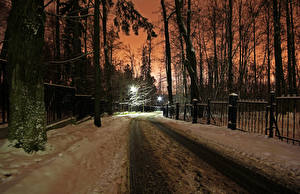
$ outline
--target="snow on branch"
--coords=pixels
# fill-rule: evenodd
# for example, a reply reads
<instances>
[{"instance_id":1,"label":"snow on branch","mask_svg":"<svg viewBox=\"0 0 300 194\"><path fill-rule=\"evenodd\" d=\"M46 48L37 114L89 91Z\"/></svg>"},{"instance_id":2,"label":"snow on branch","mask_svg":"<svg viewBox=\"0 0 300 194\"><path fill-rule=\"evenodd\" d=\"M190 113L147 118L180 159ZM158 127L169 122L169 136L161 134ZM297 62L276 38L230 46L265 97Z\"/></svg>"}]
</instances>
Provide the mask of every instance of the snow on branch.
<instances>
[{"instance_id":1,"label":"snow on branch","mask_svg":"<svg viewBox=\"0 0 300 194\"><path fill-rule=\"evenodd\" d=\"M146 104L152 101L151 96L152 98L151 94L153 93L153 87L147 83L143 81L142 81L134 85L130 86L129 93L129 104L131 104L133 106L145 105Z\"/></svg>"}]
</instances>

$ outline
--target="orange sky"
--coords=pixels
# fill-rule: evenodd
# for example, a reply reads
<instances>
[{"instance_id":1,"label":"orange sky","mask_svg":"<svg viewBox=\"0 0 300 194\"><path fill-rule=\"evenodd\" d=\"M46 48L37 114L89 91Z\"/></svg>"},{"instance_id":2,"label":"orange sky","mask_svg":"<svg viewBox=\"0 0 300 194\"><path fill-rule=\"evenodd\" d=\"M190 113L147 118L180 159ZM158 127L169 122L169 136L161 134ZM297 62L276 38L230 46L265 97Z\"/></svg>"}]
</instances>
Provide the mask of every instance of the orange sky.
<instances>
[{"instance_id":1,"label":"orange sky","mask_svg":"<svg viewBox=\"0 0 300 194\"><path fill-rule=\"evenodd\" d=\"M150 20L150 22L157 26L161 16L160 13L160 0L132 0L133 4L134 3L135 7L141 14L142 15ZM133 35L132 31L130 36L126 36L125 34L121 33L120 36L120 41L122 41L124 45L130 45L131 48L134 49L135 54L135 58L140 61L141 55L141 48L144 43L145 45L146 39L146 33L144 33L142 29L141 29L138 36L134 35ZM159 67L159 63L155 61L153 61L152 66L152 71L153 69L152 75L153 75L157 78L158 78L159 70L158 65ZM160 46L156 46L153 51L153 57L161 57L161 49L162 45ZM156 42L161 41L162 36L154 39L154 44L156 44ZM159 34L159 29L155 29L155 33Z\"/></svg>"},{"instance_id":2,"label":"orange sky","mask_svg":"<svg viewBox=\"0 0 300 194\"><path fill-rule=\"evenodd\" d=\"M160 11L160 0L132 0L133 4L134 2L135 7L143 16L147 18L154 24L159 20L160 16L161 15L157 12ZM132 35L128 36L127 36L123 34L121 36L121 41L125 42L123 43L126 44L130 44L132 48L140 48L144 43L146 39L146 34L142 32L144 31L142 30L139 31L139 36Z\"/></svg>"}]
</instances>

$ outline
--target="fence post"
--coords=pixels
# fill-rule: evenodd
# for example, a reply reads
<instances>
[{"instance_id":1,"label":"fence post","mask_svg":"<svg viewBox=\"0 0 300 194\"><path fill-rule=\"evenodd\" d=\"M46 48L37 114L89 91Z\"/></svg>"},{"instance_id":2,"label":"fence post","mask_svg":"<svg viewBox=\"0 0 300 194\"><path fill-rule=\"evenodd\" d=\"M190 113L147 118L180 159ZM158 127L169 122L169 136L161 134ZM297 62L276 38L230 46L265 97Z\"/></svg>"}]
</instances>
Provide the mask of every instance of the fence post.
<instances>
[{"instance_id":1,"label":"fence post","mask_svg":"<svg viewBox=\"0 0 300 194\"><path fill-rule=\"evenodd\" d=\"M179 103L177 101L176 106L176 120L179 120Z\"/></svg>"},{"instance_id":2,"label":"fence post","mask_svg":"<svg viewBox=\"0 0 300 194\"><path fill-rule=\"evenodd\" d=\"M209 106L211 106L210 102L210 98L208 98L207 107L207 124L209 125L210 124L211 112L211 107Z\"/></svg>"},{"instance_id":3,"label":"fence post","mask_svg":"<svg viewBox=\"0 0 300 194\"><path fill-rule=\"evenodd\" d=\"M196 99L191 100L193 101L193 118L192 123L197 123L197 104L198 100Z\"/></svg>"},{"instance_id":4,"label":"fence post","mask_svg":"<svg viewBox=\"0 0 300 194\"><path fill-rule=\"evenodd\" d=\"M269 104L270 110L269 128L269 138L273 138L273 133L274 117L274 108L275 96L275 92L273 91L271 91L270 94Z\"/></svg>"},{"instance_id":5,"label":"fence post","mask_svg":"<svg viewBox=\"0 0 300 194\"><path fill-rule=\"evenodd\" d=\"M186 121L186 102L184 105L184 121Z\"/></svg>"},{"instance_id":6,"label":"fence post","mask_svg":"<svg viewBox=\"0 0 300 194\"><path fill-rule=\"evenodd\" d=\"M270 110L270 106L268 104L266 107L265 122L265 135L266 137L269 129L268 126L269 120L268 119L268 115Z\"/></svg>"},{"instance_id":7,"label":"fence post","mask_svg":"<svg viewBox=\"0 0 300 194\"><path fill-rule=\"evenodd\" d=\"M231 130L235 130L236 128L237 112L237 103L238 95L234 93L231 93L229 96L228 114L228 128L233 129Z\"/></svg>"},{"instance_id":8,"label":"fence post","mask_svg":"<svg viewBox=\"0 0 300 194\"><path fill-rule=\"evenodd\" d=\"M168 111L169 113L169 108L167 103L166 108L166 116L168 119L168 113L169 115Z\"/></svg>"}]
</instances>

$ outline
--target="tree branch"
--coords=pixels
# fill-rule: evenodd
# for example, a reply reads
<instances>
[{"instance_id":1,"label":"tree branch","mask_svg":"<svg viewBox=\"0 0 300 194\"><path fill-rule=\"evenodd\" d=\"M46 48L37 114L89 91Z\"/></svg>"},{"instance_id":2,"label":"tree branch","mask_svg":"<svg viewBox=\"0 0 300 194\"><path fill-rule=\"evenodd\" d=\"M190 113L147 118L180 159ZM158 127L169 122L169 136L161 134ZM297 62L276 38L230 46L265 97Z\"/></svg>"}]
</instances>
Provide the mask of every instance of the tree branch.
<instances>
[{"instance_id":1,"label":"tree branch","mask_svg":"<svg viewBox=\"0 0 300 194\"><path fill-rule=\"evenodd\" d=\"M90 52L85 54L84 54L80 56L70 59L61 61L50 61L46 62L47 65L54 64L62 64L70 62L75 61L88 55L92 54L94 52Z\"/></svg>"},{"instance_id":2,"label":"tree branch","mask_svg":"<svg viewBox=\"0 0 300 194\"><path fill-rule=\"evenodd\" d=\"M44 8L45 8L51 4L53 1L54 3L54 0L50 0L45 6L44 4Z\"/></svg>"},{"instance_id":3,"label":"tree branch","mask_svg":"<svg viewBox=\"0 0 300 194\"><path fill-rule=\"evenodd\" d=\"M69 16L59 15L45 11L46 14L53 16L64 18L83 18L91 16L94 16L89 14L77 16Z\"/></svg>"}]
</instances>

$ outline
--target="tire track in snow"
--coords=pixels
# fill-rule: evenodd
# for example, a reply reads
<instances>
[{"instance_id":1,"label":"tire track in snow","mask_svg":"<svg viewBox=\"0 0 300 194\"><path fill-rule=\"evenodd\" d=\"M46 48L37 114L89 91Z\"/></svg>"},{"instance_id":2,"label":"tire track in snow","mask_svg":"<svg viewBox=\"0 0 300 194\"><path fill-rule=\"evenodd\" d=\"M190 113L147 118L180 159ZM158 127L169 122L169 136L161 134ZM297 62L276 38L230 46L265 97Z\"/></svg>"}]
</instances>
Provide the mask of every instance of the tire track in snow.
<instances>
[{"instance_id":1,"label":"tire track in snow","mask_svg":"<svg viewBox=\"0 0 300 194\"><path fill-rule=\"evenodd\" d=\"M251 193L297 193L287 188L282 185L271 180L262 175L255 172L239 164L228 158L224 157L218 153L204 145L194 141L178 133L167 126L152 119L151 118L150 122L158 129L167 135L171 138L176 141L199 157L224 175L228 177L232 180Z\"/></svg>"},{"instance_id":2,"label":"tire track in snow","mask_svg":"<svg viewBox=\"0 0 300 194\"><path fill-rule=\"evenodd\" d=\"M161 169L158 162L153 157L151 148L142 130L139 125L139 121L136 119L131 120L130 141L130 193L134 194L149 193L171 193L168 187L167 180L166 182L167 177L165 173Z\"/></svg>"}]
</instances>

